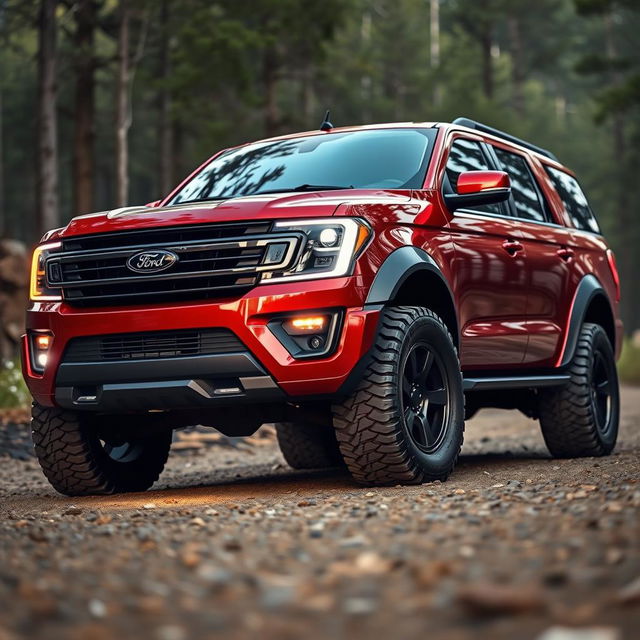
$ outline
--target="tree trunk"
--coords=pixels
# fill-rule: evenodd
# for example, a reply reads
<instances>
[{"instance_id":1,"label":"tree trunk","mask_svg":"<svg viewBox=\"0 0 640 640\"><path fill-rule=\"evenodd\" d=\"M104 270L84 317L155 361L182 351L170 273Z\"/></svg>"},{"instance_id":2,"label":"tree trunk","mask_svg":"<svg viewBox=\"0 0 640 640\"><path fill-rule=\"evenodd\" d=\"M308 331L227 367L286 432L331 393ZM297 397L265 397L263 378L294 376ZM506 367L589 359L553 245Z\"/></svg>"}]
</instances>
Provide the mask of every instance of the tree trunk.
<instances>
[{"instance_id":1,"label":"tree trunk","mask_svg":"<svg viewBox=\"0 0 640 640\"><path fill-rule=\"evenodd\" d=\"M273 47L267 47L264 52L263 67L263 79L265 91L265 131L267 136L271 136L277 134L280 120L277 99L277 86L278 70L277 55Z\"/></svg>"},{"instance_id":2,"label":"tree trunk","mask_svg":"<svg viewBox=\"0 0 640 640\"><path fill-rule=\"evenodd\" d=\"M8 235L8 227L6 213L4 203L4 163L3 140L3 118L2 95L2 87L0 82L0 238L7 237Z\"/></svg>"},{"instance_id":3,"label":"tree trunk","mask_svg":"<svg viewBox=\"0 0 640 640\"><path fill-rule=\"evenodd\" d=\"M129 24L130 20L128 0L120 0L119 9L119 23L117 56L118 66L116 92L116 166L115 170L116 178L116 206L123 207L127 205L129 185L128 164L128 131L130 123L129 114L129 81L130 65L129 42Z\"/></svg>"},{"instance_id":4,"label":"tree trunk","mask_svg":"<svg viewBox=\"0 0 640 640\"><path fill-rule=\"evenodd\" d=\"M439 8L439 0L430 0L430 66L433 68L437 68L440 63L440 31Z\"/></svg>"},{"instance_id":5,"label":"tree trunk","mask_svg":"<svg viewBox=\"0 0 640 640\"><path fill-rule=\"evenodd\" d=\"M171 73L169 14L169 0L163 0L161 10L161 29L160 74L162 81L160 92L160 105L159 131L160 151L159 167L160 179L160 196L166 196L174 186L173 153L172 97L169 87L167 86Z\"/></svg>"},{"instance_id":6,"label":"tree trunk","mask_svg":"<svg viewBox=\"0 0 640 640\"><path fill-rule=\"evenodd\" d=\"M95 29L97 8L93 0L78 0L74 14L76 27L73 37L73 43L75 55L75 88L73 158L73 191L74 211L76 215L92 211L93 207L95 163L94 156L95 120Z\"/></svg>"},{"instance_id":7,"label":"tree trunk","mask_svg":"<svg viewBox=\"0 0 640 640\"><path fill-rule=\"evenodd\" d=\"M172 156L171 169L174 176L178 176L180 180L184 175L186 170L184 156L185 139L184 127L178 118L173 118L171 123L172 135L173 152Z\"/></svg>"},{"instance_id":8,"label":"tree trunk","mask_svg":"<svg viewBox=\"0 0 640 640\"><path fill-rule=\"evenodd\" d=\"M482 53L482 74L483 90L485 97L489 100L493 100L494 88L493 68L492 55L492 39L491 26L487 24L480 36L480 41Z\"/></svg>"},{"instance_id":9,"label":"tree trunk","mask_svg":"<svg viewBox=\"0 0 640 640\"><path fill-rule=\"evenodd\" d=\"M635 226L635 221L632 213L628 196L628 186L625 182L625 171L618 172L620 179L617 190L618 194L614 219L616 223L616 237L618 244L618 260L622 290L622 300L621 313L626 331L630 333L637 326L635 282L636 248L633 244L631 231ZM625 130L625 120L623 114L617 112L613 114L612 148L614 161L618 167L626 167L627 148ZM612 14L607 12L604 17L606 51L608 60L615 61L618 55ZM612 70L609 79L613 86L619 86L620 82L619 72Z\"/></svg>"},{"instance_id":10,"label":"tree trunk","mask_svg":"<svg viewBox=\"0 0 640 640\"><path fill-rule=\"evenodd\" d=\"M38 179L37 233L41 234L48 230L59 226L57 190L58 186L57 157L56 86L56 20L55 16L57 0L41 0L38 24Z\"/></svg>"},{"instance_id":11,"label":"tree trunk","mask_svg":"<svg viewBox=\"0 0 640 640\"><path fill-rule=\"evenodd\" d=\"M508 19L508 28L511 53L511 75L513 86L513 105L514 109L519 116L525 116L524 80L522 36L521 31L521 23L519 18L511 15Z\"/></svg>"}]
</instances>

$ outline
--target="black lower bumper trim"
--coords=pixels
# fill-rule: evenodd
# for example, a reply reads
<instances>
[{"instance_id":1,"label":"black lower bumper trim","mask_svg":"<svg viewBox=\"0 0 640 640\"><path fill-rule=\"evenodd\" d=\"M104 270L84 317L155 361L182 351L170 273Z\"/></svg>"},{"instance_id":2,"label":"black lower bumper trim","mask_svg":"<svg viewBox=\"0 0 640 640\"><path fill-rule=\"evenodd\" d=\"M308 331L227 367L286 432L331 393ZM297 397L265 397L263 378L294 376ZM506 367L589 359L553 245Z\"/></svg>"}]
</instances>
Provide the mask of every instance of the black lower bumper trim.
<instances>
[{"instance_id":1,"label":"black lower bumper trim","mask_svg":"<svg viewBox=\"0 0 640 640\"><path fill-rule=\"evenodd\" d=\"M105 412L122 412L209 407L241 402L270 402L283 400L285 395L275 382L249 353L219 354L151 360L75 363L61 362L56 378L55 400L58 405L65 408Z\"/></svg>"},{"instance_id":2,"label":"black lower bumper trim","mask_svg":"<svg viewBox=\"0 0 640 640\"><path fill-rule=\"evenodd\" d=\"M243 378L244 384L233 379L221 380L188 379L109 384L105 384L94 387L83 386L60 387L56 388L56 401L61 407L80 410L120 413L158 410L203 408L221 406L232 403L247 402L272 402L284 400L284 394L269 375L251 378Z\"/></svg>"}]
</instances>

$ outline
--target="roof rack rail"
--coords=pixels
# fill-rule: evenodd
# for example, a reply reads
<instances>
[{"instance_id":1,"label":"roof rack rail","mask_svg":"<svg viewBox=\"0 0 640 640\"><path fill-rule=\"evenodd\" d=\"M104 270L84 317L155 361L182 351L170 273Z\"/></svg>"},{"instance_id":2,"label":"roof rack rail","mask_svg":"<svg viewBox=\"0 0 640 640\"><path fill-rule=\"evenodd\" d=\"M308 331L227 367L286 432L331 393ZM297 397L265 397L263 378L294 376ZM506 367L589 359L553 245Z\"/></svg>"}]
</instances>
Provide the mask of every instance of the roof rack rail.
<instances>
[{"instance_id":1,"label":"roof rack rail","mask_svg":"<svg viewBox=\"0 0 640 640\"><path fill-rule=\"evenodd\" d=\"M452 122L455 124L478 130L517 144L534 151L551 159L558 162L558 158L551 152L500 130L491 127L465 117L458 117Z\"/></svg>"}]
</instances>

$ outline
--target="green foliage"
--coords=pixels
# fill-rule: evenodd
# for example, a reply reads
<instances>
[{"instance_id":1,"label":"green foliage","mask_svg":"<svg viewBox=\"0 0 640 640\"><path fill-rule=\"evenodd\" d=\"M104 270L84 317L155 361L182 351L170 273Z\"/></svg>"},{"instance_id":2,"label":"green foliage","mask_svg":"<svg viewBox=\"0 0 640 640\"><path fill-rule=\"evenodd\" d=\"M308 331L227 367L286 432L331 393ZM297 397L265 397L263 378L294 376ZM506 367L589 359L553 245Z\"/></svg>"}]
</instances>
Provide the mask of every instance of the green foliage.
<instances>
[{"instance_id":1,"label":"green foliage","mask_svg":"<svg viewBox=\"0 0 640 640\"><path fill-rule=\"evenodd\" d=\"M640 267L640 217L628 214L633 204L624 200L640 163L640 49L637 45L640 17L638 0L440 0L439 60L431 59L430 0L170 0L133 0L132 49L142 54L135 70L130 148L131 204L144 203L161 197L159 174L160 93L170 92L175 182L217 150L269 135L317 128L327 107L336 126L391 121L446 121L462 115L481 120L552 149L562 161L576 171L617 254L624 280L632 282ZM0 18L0 89L2 93L4 202L8 232L30 243L34 241L36 141L36 19L39 0L4 0L4 24ZM97 35L96 210L111 208L114 198L115 18L118 0L101 0ZM73 9L77 2L59 3L59 151L62 224L73 215L70 203L74 92ZM633 290L622 295L627 329L640 326L640 302L633 303ZM167 80L160 74L160 54L168 42L170 69ZM163 3L168 8L167 41L161 20Z\"/></svg>"},{"instance_id":2,"label":"green foliage","mask_svg":"<svg viewBox=\"0 0 640 640\"><path fill-rule=\"evenodd\" d=\"M19 365L15 362L9 361L0 365L0 409L5 408L14 408L25 407L29 405L31 401L31 397L25 385Z\"/></svg>"},{"instance_id":3,"label":"green foliage","mask_svg":"<svg viewBox=\"0 0 640 640\"><path fill-rule=\"evenodd\" d=\"M629 384L640 385L640 347L633 344L634 343L628 338L624 343L621 356L618 362L618 372L621 381Z\"/></svg>"}]
</instances>

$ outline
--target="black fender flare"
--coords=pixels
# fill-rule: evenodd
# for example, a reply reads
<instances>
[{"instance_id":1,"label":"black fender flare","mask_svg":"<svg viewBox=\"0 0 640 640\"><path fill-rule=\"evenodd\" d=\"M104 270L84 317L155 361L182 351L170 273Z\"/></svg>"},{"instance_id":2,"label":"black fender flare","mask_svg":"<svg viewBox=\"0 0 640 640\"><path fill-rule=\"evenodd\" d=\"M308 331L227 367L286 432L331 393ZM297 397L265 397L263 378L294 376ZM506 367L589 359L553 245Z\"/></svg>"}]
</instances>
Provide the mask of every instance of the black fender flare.
<instances>
[{"instance_id":1,"label":"black fender flare","mask_svg":"<svg viewBox=\"0 0 640 640\"><path fill-rule=\"evenodd\" d=\"M571 363L577 346L581 328L585 318L589 305L596 296L602 296L607 301L612 317L614 317L610 302L605 290L596 277L592 274L588 274L582 278L576 290L571 309L567 330L567 335L559 367L566 367Z\"/></svg>"},{"instance_id":2,"label":"black fender flare","mask_svg":"<svg viewBox=\"0 0 640 640\"><path fill-rule=\"evenodd\" d=\"M446 288L455 317L457 338L459 339L459 327L453 293L447 280L435 260L425 250L412 246L403 246L393 251L385 260L379 269L369 290L366 300L364 305L381 305L393 300L400 289L407 279L416 273L421 271L433 274L439 279Z\"/></svg>"}]
</instances>

